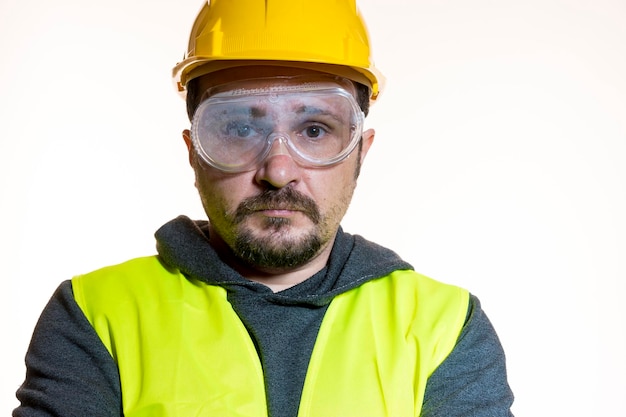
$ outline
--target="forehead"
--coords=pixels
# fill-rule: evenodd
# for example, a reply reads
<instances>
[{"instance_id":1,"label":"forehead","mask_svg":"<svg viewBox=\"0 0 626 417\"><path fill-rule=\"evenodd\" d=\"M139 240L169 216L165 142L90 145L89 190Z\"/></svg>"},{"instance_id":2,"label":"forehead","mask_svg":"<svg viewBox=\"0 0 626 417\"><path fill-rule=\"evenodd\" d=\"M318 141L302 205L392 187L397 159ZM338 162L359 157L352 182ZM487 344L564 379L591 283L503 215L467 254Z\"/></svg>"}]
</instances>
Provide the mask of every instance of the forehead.
<instances>
[{"instance_id":1,"label":"forehead","mask_svg":"<svg viewBox=\"0 0 626 417\"><path fill-rule=\"evenodd\" d=\"M319 80L320 76L328 76L329 74L322 72L306 69L288 67L272 66L246 66L226 69L202 76L198 78L198 84L200 95L209 89L227 83L235 83L239 81L264 78L267 85L267 78L278 77L297 77L299 83ZM357 97L356 88L351 81L346 89L356 98ZM337 83L337 85L346 88L346 85Z\"/></svg>"}]
</instances>

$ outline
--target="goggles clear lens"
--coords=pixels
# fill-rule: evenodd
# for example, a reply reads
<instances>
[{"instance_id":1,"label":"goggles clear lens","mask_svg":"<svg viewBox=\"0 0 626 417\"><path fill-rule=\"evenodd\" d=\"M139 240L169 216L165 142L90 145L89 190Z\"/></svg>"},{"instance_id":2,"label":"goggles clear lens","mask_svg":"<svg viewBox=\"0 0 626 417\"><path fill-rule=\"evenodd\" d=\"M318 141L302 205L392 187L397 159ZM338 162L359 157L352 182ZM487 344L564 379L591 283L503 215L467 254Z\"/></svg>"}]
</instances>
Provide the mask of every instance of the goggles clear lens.
<instances>
[{"instance_id":1,"label":"goggles clear lens","mask_svg":"<svg viewBox=\"0 0 626 417\"><path fill-rule=\"evenodd\" d=\"M265 83L254 80L230 86L220 86L218 91L207 91L208 98L201 102L193 117L191 130L193 143L198 154L211 166L226 172L242 172L254 169L268 156L275 141L279 141L286 146L291 156L301 165L311 167L323 167L338 163L343 160L353 151L361 137L364 116L352 94L336 82L322 81L294 83L292 77L282 82L273 81Z\"/></svg>"}]
</instances>

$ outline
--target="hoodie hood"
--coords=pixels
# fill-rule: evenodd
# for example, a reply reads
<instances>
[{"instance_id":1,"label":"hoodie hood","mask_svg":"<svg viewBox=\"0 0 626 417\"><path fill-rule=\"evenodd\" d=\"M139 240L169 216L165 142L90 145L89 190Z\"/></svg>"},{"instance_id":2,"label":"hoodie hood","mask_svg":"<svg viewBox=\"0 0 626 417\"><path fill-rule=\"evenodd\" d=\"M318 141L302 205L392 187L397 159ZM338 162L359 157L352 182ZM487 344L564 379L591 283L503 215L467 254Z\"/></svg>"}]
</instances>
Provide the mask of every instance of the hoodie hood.
<instances>
[{"instance_id":1,"label":"hoodie hood","mask_svg":"<svg viewBox=\"0 0 626 417\"><path fill-rule=\"evenodd\" d=\"M207 221L194 221L185 216L180 216L162 226L155 234L159 256L168 266L178 269L188 277L213 285L219 285L230 291L242 286L264 293L264 296L278 304L308 304L318 306L326 305L337 295L356 287L370 280L378 278L400 269L413 269L411 265L401 259L395 252L368 241L360 236L346 233L340 228L335 239L332 251L326 267L305 281L288 289L275 293L263 285L246 279L222 261L211 245Z\"/></svg>"}]
</instances>

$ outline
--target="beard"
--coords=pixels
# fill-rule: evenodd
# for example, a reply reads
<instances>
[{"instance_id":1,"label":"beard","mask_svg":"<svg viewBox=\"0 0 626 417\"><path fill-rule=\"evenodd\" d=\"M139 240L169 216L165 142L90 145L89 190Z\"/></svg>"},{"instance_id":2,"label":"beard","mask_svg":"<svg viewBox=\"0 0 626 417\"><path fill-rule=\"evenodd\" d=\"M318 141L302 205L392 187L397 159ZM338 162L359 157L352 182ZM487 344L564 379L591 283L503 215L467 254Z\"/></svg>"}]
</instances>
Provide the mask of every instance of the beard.
<instances>
[{"instance_id":1,"label":"beard","mask_svg":"<svg viewBox=\"0 0 626 417\"><path fill-rule=\"evenodd\" d=\"M323 237L322 217L316 201L288 187L277 190L268 190L257 196L251 197L241 202L234 213L233 220L238 232L231 247L236 256L248 264L257 267L273 269L285 269L298 267L305 264L317 255L328 239ZM298 210L309 218L314 226L312 230L302 236L289 236L289 231L292 223L291 219L280 217L270 217L263 219L262 226L266 232L271 232L260 237L249 227L244 224L245 220L251 215L261 210L278 207L291 210Z\"/></svg>"}]
</instances>

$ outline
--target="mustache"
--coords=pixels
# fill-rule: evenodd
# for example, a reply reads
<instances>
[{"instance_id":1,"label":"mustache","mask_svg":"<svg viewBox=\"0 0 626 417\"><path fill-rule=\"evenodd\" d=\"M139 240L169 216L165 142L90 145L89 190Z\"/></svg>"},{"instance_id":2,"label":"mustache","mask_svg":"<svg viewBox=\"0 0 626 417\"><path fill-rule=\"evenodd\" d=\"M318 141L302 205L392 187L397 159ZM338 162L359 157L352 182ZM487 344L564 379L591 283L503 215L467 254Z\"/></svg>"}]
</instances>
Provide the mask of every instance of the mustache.
<instances>
[{"instance_id":1,"label":"mustache","mask_svg":"<svg viewBox=\"0 0 626 417\"><path fill-rule=\"evenodd\" d=\"M281 209L299 211L303 212L314 224L319 224L321 217L319 209L315 201L309 197L290 187L275 190L266 190L258 195L244 199L238 206L235 212L235 222L239 223L243 221L245 217L258 211L269 209Z\"/></svg>"}]
</instances>

